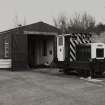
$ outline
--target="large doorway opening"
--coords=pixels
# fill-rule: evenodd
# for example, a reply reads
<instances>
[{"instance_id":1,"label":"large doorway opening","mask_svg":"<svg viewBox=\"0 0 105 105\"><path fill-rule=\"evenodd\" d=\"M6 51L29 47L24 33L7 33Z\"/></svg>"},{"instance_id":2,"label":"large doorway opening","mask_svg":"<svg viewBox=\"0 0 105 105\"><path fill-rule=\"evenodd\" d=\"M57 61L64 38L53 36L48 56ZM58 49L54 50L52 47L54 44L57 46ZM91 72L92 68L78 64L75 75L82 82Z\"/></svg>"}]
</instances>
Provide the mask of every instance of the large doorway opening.
<instances>
[{"instance_id":1,"label":"large doorway opening","mask_svg":"<svg viewBox=\"0 0 105 105\"><path fill-rule=\"evenodd\" d=\"M28 35L28 61L29 67L33 68L42 66L43 65L50 65L52 62L54 58L54 38L56 37L52 36L49 36L45 35L47 36L39 35Z\"/></svg>"}]
</instances>

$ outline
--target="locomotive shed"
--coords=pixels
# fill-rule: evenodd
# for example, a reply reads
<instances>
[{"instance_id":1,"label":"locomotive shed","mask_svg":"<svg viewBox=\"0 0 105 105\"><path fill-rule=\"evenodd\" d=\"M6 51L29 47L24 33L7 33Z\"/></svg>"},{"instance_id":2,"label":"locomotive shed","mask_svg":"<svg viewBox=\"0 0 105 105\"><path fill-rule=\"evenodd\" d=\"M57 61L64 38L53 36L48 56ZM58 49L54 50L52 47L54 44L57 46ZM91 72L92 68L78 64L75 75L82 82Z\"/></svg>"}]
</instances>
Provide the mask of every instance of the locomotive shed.
<instances>
[{"instance_id":1,"label":"locomotive shed","mask_svg":"<svg viewBox=\"0 0 105 105\"><path fill-rule=\"evenodd\" d=\"M55 39L58 34L59 31L60 30L55 27L41 21L39 22L23 26L19 26L15 28L1 32L0 33L0 68L14 70L19 70L22 68L27 69L35 67L39 67L37 66L42 65L46 64L48 65L52 64L53 61L56 55L55 56L56 44Z\"/></svg>"}]
</instances>

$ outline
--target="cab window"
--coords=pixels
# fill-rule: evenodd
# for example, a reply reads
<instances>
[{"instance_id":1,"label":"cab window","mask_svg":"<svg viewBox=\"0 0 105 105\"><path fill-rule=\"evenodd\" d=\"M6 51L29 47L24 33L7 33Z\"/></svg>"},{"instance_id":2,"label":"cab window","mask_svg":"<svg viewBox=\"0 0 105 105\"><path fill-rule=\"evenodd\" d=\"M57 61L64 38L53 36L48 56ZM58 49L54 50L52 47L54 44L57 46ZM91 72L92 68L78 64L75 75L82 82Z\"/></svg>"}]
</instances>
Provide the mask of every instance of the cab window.
<instances>
[{"instance_id":1,"label":"cab window","mask_svg":"<svg viewBox=\"0 0 105 105\"><path fill-rule=\"evenodd\" d=\"M96 57L104 57L104 49L100 48L102 49L97 48L99 49L96 49Z\"/></svg>"},{"instance_id":2,"label":"cab window","mask_svg":"<svg viewBox=\"0 0 105 105\"><path fill-rule=\"evenodd\" d=\"M63 44L63 38L64 37L60 36L58 42L59 40L59 46L62 46Z\"/></svg>"}]
</instances>

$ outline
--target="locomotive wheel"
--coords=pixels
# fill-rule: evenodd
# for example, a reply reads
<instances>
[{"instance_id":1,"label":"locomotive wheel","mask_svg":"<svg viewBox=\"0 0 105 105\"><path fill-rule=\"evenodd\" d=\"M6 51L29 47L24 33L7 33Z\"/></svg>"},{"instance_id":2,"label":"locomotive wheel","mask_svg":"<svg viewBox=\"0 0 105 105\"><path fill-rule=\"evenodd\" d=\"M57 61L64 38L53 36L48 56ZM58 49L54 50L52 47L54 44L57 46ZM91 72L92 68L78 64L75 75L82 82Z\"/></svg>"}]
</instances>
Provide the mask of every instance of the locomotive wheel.
<instances>
[{"instance_id":1,"label":"locomotive wheel","mask_svg":"<svg viewBox=\"0 0 105 105\"><path fill-rule=\"evenodd\" d=\"M64 69L63 71L65 75L66 73L66 75L70 73L69 69Z\"/></svg>"},{"instance_id":2,"label":"locomotive wheel","mask_svg":"<svg viewBox=\"0 0 105 105\"><path fill-rule=\"evenodd\" d=\"M83 70L78 70L78 72L79 76L83 76Z\"/></svg>"},{"instance_id":3,"label":"locomotive wheel","mask_svg":"<svg viewBox=\"0 0 105 105\"><path fill-rule=\"evenodd\" d=\"M79 75L86 78L86 76L87 78L90 74L89 70L79 70Z\"/></svg>"},{"instance_id":4,"label":"locomotive wheel","mask_svg":"<svg viewBox=\"0 0 105 105\"><path fill-rule=\"evenodd\" d=\"M85 71L85 75L86 77L90 76L90 71L88 70Z\"/></svg>"},{"instance_id":5,"label":"locomotive wheel","mask_svg":"<svg viewBox=\"0 0 105 105\"><path fill-rule=\"evenodd\" d=\"M105 76L104 72L96 72L95 75L97 77L105 77Z\"/></svg>"}]
</instances>

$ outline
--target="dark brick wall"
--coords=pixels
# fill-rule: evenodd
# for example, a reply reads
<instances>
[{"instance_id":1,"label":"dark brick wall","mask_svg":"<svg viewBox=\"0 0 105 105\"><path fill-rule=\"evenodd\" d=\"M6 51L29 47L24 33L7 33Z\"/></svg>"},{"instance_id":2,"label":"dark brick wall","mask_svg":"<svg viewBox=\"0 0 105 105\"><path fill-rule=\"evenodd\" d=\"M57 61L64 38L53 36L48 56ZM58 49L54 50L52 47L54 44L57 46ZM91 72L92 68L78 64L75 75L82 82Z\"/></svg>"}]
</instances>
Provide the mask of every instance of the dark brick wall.
<instances>
[{"instance_id":1,"label":"dark brick wall","mask_svg":"<svg viewBox=\"0 0 105 105\"><path fill-rule=\"evenodd\" d=\"M27 64L28 60L27 62L28 56L27 51L28 53L27 48L27 43L28 45L27 40L27 35L21 34L13 34L12 37L12 66L14 70L20 68L25 68L28 66L28 62Z\"/></svg>"}]
</instances>

